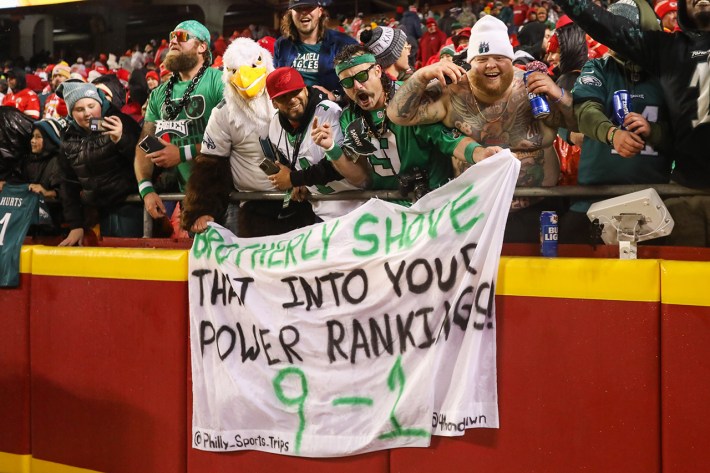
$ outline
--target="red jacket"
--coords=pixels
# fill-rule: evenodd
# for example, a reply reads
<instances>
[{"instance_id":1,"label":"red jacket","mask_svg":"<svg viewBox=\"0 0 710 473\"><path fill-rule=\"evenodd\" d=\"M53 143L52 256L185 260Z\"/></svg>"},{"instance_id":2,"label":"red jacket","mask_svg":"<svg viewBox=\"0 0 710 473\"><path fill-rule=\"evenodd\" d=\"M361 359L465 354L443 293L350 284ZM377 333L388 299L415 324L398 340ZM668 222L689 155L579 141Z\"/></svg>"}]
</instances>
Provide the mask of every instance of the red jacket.
<instances>
[{"instance_id":1,"label":"red jacket","mask_svg":"<svg viewBox=\"0 0 710 473\"><path fill-rule=\"evenodd\" d=\"M56 119L68 116L68 110L66 104L64 100L58 97L56 93L51 93L46 99L42 116L43 119L50 118L54 118Z\"/></svg>"},{"instance_id":2,"label":"red jacket","mask_svg":"<svg viewBox=\"0 0 710 473\"><path fill-rule=\"evenodd\" d=\"M2 103L3 106L10 106L14 107L35 120L40 118L40 104L38 95L33 91L27 88L15 93L6 95Z\"/></svg>"},{"instance_id":3,"label":"red jacket","mask_svg":"<svg viewBox=\"0 0 710 473\"><path fill-rule=\"evenodd\" d=\"M431 56L438 55L440 50L444 45L447 39L447 37L445 33L437 28L436 32L432 33L428 32L428 31L423 34L419 41L419 46L418 57L422 64L427 64L427 63Z\"/></svg>"}]
</instances>

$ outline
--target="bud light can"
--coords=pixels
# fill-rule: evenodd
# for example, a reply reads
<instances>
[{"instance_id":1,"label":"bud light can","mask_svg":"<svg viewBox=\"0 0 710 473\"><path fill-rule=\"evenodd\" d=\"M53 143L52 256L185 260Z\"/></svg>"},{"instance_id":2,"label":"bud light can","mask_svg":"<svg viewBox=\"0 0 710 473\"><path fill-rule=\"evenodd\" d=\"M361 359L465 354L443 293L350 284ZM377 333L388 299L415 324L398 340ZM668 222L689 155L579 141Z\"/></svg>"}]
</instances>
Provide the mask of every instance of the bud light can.
<instances>
[{"instance_id":1,"label":"bud light can","mask_svg":"<svg viewBox=\"0 0 710 473\"><path fill-rule=\"evenodd\" d=\"M615 124L619 126L624 130L623 124L626 117L630 111L631 107L631 100L629 92L626 90L619 90L614 92L613 97L614 120Z\"/></svg>"},{"instance_id":2,"label":"bud light can","mask_svg":"<svg viewBox=\"0 0 710 473\"><path fill-rule=\"evenodd\" d=\"M558 217L555 211L542 211L540 218L540 232L541 254L544 257L557 257L558 251Z\"/></svg>"},{"instance_id":3,"label":"bud light can","mask_svg":"<svg viewBox=\"0 0 710 473\"><path fill-rule=\"evenodd\" d=\"M535 94L528 92L528 96L530 103L532 111L533 116L537 119L541 119L546 117L550 115L550 108L549 104L545 95L541 94ZM528 75L535 71L528 71L524 73L524 82L527 88Z\"/></svg>"}]
</instances>

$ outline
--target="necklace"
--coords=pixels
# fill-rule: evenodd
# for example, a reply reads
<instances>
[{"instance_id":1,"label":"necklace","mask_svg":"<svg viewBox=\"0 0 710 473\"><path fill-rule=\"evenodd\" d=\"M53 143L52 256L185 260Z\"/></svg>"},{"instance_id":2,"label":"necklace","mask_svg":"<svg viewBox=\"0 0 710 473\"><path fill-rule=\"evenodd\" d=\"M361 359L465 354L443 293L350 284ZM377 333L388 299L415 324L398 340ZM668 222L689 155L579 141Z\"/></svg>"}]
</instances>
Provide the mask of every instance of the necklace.
<instances>
[{"instance_id":1,"label":"necklace","mask_svg":"<svg viewBox=\"0 0 710 473\"><path fill-rule=\"evenodd\" d=\"M189 100L191 95L207 68L207 64L205 62L188 85L180 101L174 106L172 102L172 94L174 86L179 80L179 73L174 73L167 84L164 106L167 120L174 120L184 108Z\"/></svg>"},{"instance_id":2,"label":"necklace","mask_svg":"<svg viewBox=\"0 0 710 473\"><path fill-rule=\"evenodd\" d=\"M362 116L368 131L368 136L373 137L379 140L383 137L386 132L388 128L389 120L387 116L386 111L388 105L389 99L389 95L385 92L384 106L381 112L377 112L384 115L379 127L375 126L370 117L370 112L363 110Z\"/></svg>"},{"instance_id":3,"label":"necklace","mask_svg":"<svg viewBox=\"0 0 710 473\"><path fill-rule=\"evenodd\" d=\"M509 101L506 100L504 108L498 116L492 119L487 118L482 112L476 99L473 87L470 81L468 83L471 91L474 104L479 115L488 123L494 123L500 121L505 113L507 109Z\"/></svg>"}]
</instances>

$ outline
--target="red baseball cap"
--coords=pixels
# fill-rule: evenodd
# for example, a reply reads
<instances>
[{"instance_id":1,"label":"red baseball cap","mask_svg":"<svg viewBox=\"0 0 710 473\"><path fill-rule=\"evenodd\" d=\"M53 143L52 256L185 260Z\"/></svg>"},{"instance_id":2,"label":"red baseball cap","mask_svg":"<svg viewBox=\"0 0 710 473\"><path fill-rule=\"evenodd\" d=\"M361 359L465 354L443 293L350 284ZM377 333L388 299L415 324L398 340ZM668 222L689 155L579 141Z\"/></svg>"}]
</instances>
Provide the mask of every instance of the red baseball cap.
<instances>
[{"instance_id":1,"label":"red baseball cap","mask_svg":"<svg viewBox=\"0 0 710 473\"><path fill-rule=\"evenodd\" d=\"M300 73L295 69L291 67L279 67L268 75L266 81L266 87L268 95L272 100L282 95L305 88L306 86Z\"/></svg>"},{"instance_id":2,"label":"red baseball cap","mask_svg":"<svg viewBox=\"0 0 710 473\"><path fill-rule=\"evenodd\" d=\"M677 5L677 1L673 0L663 0L656 4L654 9L657 16L661 19L667 14L673 11L677 11L678 9Z\"/></svg>"}]
</instances>

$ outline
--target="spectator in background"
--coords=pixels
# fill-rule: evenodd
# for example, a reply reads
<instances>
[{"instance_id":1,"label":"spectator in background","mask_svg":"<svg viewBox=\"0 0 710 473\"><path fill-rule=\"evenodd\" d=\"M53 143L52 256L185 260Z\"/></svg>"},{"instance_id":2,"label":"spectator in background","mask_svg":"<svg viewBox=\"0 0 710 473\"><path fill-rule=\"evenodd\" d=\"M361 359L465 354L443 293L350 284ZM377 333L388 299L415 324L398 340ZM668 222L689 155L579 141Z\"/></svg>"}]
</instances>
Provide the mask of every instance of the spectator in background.
<instances>
[{"instance_id":1,"label":"spectator in background","mask_svg":"<svg viewBox=\"0 0 710 473\"><path fill-rule=\"evenodd\" d=\"M673 0L660 0L656 5L654 9L656 14L660 20L664 31L669 32L675 31L678 27L677 9L678 11L677 1Z\"/></svg>"},{"instance_id":2,"label":"spectator in background","mask_svg":"<svg viewBox=\"0 0 710 473\"><path fill-rule=\"evenodd\" d=\"M581 132L585 135L582 147L578 179L580 185L642 184L661 184L669 182L671 169L670 129L667 110L659 80L651 76L630 60L611 50L608 58L591 60L585 64L574 88L575 111ZM599 243L599 241L590 241L591 229L586 213L593 201L576 199L569 212L560 218L560 240L567 243ZM634 0L635 6L627 2L612 4L608 11L629 21L629 27L649 31L659 31L660 27L651 7L643 0ZM623 123L614 122L613 94L619 90L628 90L631 96L630 111Z\"/></svg>"},{"instance_id":3,"label":"spectator in background","mask_svg":"<svg viewBox=\"0 0 710 473\"><path fill-rule=\"evenodd\" d=\"M579 26L575 24L565 15L557 22L555 31L547 45L548 56L555 54L557 58L553 76L556 80L557 85L568 91L572 90L582 68L587 61L588 50L584 32ZM562 128L558 128L558 136L555 141L555 146L560 162L560 185L576 185L581 151L580 146L584 135L580 133Z\"/></svg>"},{"instance_id":4,"label":"spectator in background","mask_svg":"<svg viewBox=\"0 0 710 473\"><path fill-rule=\"evenodd\" d=\"M46 98L44 108L41 116L46 119L51 118L57 119L67 116L68 112L65 102L56 94L56 92L59 86L70 77L70 69L67 63L63 61L54 66L49 85L51 91Z\"/></svg>"},{"instance_id":5,"label":"spectator in background","mask_svg":"<svg viewBox=\"0 0 710 473\"><path fill-rule=\"evenodd\" d=\"M222 34L214 33L214 40L212 49L214 57L223 56L225 51L228 46Z\"/></svg>"},{"instance_id":6,"label":"spectator in background","mask_svg":"<svg viewBox=\"0 0 710 473\"><path fill-rule=\"evenodd\" d=\"M545 52L542 47L543 42L547 29L553 29L546 24L547 15L547 11L544 7L540 7L536 10L529 10L533 15L533 19L525 24L519 29L517 37L520 44L519 48L529 53L537 60L542 60Z\"/></svg>"},{"instance_id":7,"label":"spectator in background","mask_svg":"<svg viewBox=\"0 0 710 473\"><path fill-rule=\"evenodd\" d=\"M140 129L136 122L113 106L93 84L68 81L60 87L60 93L67 104L71 121L62 139L59 160L62 176L60 193L64 214L64 218L70 229L69 235L61 242L60 246L81 245L85 229L99 222L102 236L138 237L142 235L142 211L139 206L125 203L125 198L137 191L133 170L133 157ZM99 130L92 130L92 119L100 119Z\"/></svg>"},{"instance_id":8,"label":"spectator in background","mask_svg":"<svg viewBox=\"0 0 710 473\"><path fill-rule=\"evenodd\" d=\"M26 80L26 76L24 71L20 69L12 69L6 73L8 85L8 91L3 100L1 105L14 107L32 119L40 119L40 104L38 95L32 90L27 87Z\"/></svg>"},{"instance_id":9,"label":"spectator in background","mask_svg":"<svg viewBox=\"0 0 710 473\"><path fill-rule=\"evenodd\" d=\"M440 30L444 32L447 37L451 36L453 28L453 24L457 22L455 17L453 13L455 8L451 8L446 10L444 16L439 20L438 25Z\"/></svg>"},{"instance_id":10,"label":"spectator in background","mask_svg":"<svg viewBox=\"0 0 710 473\"><path fill-rule=\"evenodd\" d=\"M343 33L326 28L325 24L327 16L319 0L290 0L288 9L282 18L281 27L282 36L276 42L274 49L274 64L275 68L284 67L294 67L302 76L307 85L315 86L327 94L329 99L336 102L342 93L333 66L334 57L345 45L356 43L355 39Z\"/></svg>"},{"instance_id":11,"label":"spectator in background","mask_svg":"<svg viewBox=\"0 0 710 473\"><path fill-rule=\"evenodd\" d=\"M142 71L136 70L130 74L128 91L126 103L121 109L121 111L132 118L142 126L143 118L143 107L148 98L149 93L147 80ZM158 75L153 72L153 74Z\"/></svg>"},{"instance_id":12,"label":"spectator in background","mask_svg":"<svg viewBox=\"0 0 710 473\"><path fill-rule=\"evenodd\" d=\"M496 1L495 6L498 11L497 16L500 20L504 22L508 28L509 35L514 33L513 28L514 24L513 22L514 16L513 9L508 5L502 4L504 3L500 1Z\"/></svg>"},{"instance_id":13,"label":"spectator in background","mask_svg":"<svg viewBox=\"0 0 710 473\"><path fill-rule=\"evenodd\" d=\"M188 20L178 24L170 35L170 50L162 64L172 73L169 80L163 83L151 93L140 139L149 135L157 136L165 147L148 154L138 146L135 150L135 174L139 184L139 190L146 209L153 218L166 217L166 208L151 182L155 165L164 168L177 168L180 187L183 191L190 174L193 159L200 152L203 135L211 113L223 97L223 85L220 71L211 67L210 33L200 22Z\"/></svg>"},{"instance_id":14,"label":"spectator in background","mask_svg":"<svg viewBox=\"0 0 710 473\"><path fill-rule=\"evenodd\" d=\"M514 0L513 11L513 17L514 33L517 33L519 29L523 26L527 18L528 8L529 10L528 4L526 4L524 0Z\"/></svg>"},{"instance_id":15,"label":"spectator in background","mask_svg":"<svg viewBox=\"0 0 710 473\"><path fill-rule=\"evenodd\" d=\"M431 18L426 20L426 31L422 36L419 41L418 63L425 65L429 62L430 58L437 55L446 42L447 38L445 34L439 29L435 19Z\"/></svg>"},{"instance_id":16,"label":"spectator in background","mask_svg":"<svg viewBox=\"0 0 710 473\"><path fill-rule=\"evenodd\" d=\"M471 34L471 27L464 27L457 31L452 37L452 43L454 46L456 53L459 53L466 49L468 46Z\"/></svg>"},{"instance_id":17,"label":"spectator in background","mask_svg":"<svg viewBox=\"0 0 710 473\"><path fill-rule=\"evenodd\" d=\"M401 15L403 16L399 21L399 28L406 33L407 40L411 47L409 54L409 65L413 70L418 56L419 40L423 34L421 21L414 4L410 4L409 9Z\"/></svg>"},{"instance_id":18,"label":"spectator in background","mask_svg":"<svg viewBox=\"0 0 710 473\"><path fill-rule=\"evenodd\" d=\"M158 73L159 72L153 71L148 71L145 76L146 82L149 92L150 92L156 88L160 85L160 79Z\"/></svg>"},{"instance_id":19,"label":"spectator in background","mask_svg":"<svg viewBox=\"0 0 710 473\"><path fill-rule=\"evenodd\" d=\"M412 73L409 67L408 56L411 47L407 41L405 33L400 30L387 27L379 27L364 32L361 36L361 40L365 47L376 56L377 61L391 80L396 81L402 81L407 79Z\"/></svg>"}]
</instances>

